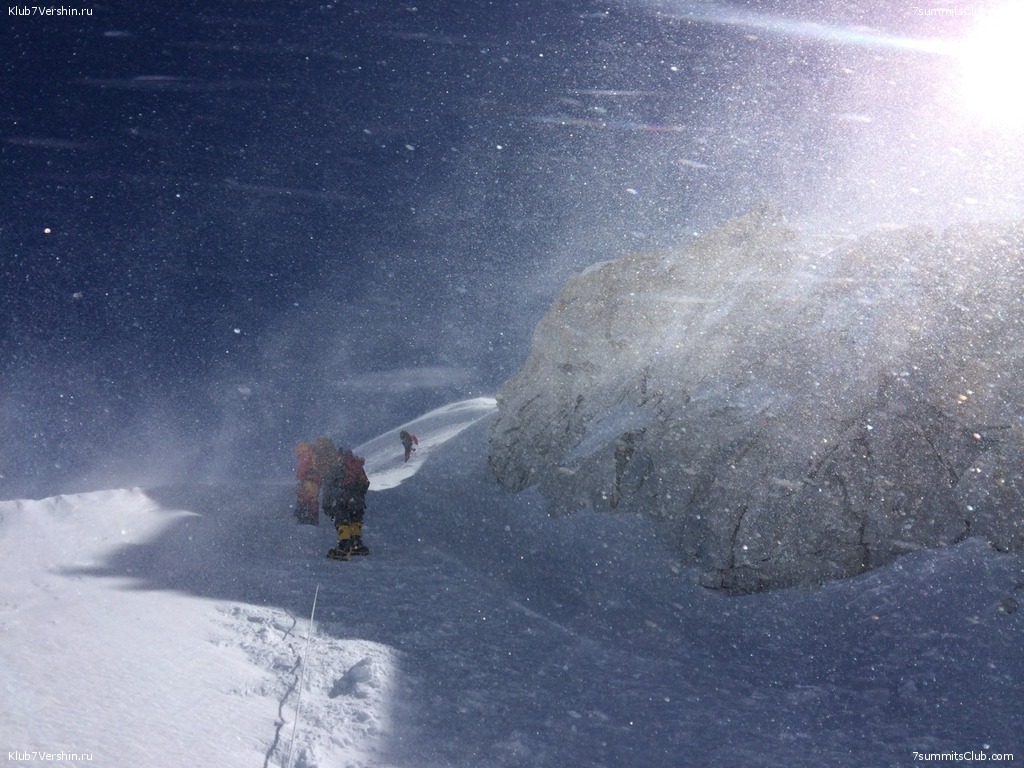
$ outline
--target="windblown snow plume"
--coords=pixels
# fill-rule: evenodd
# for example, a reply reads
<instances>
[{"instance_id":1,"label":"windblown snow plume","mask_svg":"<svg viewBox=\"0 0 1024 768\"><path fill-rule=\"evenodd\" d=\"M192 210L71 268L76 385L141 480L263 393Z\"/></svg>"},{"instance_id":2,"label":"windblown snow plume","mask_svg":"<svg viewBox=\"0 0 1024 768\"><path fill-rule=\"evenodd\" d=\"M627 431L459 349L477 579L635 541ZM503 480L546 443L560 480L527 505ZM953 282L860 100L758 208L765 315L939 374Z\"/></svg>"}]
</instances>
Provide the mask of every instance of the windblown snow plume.
<instances>
[{"instance_id":1,"label":"windblown snow plume","mask_svg":"<svg viewBox=\"0 0 1024 768\"><path fill-rule=\"evenodd\" d=\"M529 360L499 395L499 416L492 428L491 466L502 484L516 490L537 484L557 514L584 508L641 511L661 521L686 562L699 568L704 585L739 593L858 574L911 551L982 536L1000 550L1024 547L1021 377L1024 365L1024 223L960 225L939 233L923 228L876 231L856 239L828 241L803 235L769 207L730 222L682 251L639 255L599 266L571 280L536 330Z\"/></svg>"},{"instance_id":2,"label":"windblown snow plume","mask_svg":"<svg viewBox=\"0 0 1024 768\"><path fill-rule=\"evenodd\" d=\"M370 479L370 491L381 491L396 487L419 471L426 456L478 421L492 414L496 407L495 399L488 397L478 397L445 405L366 442L356 448L356 453L366 459L366 471ZM422 437L408 459L404 459L403 450L398 437L399 430L408 430Z\"/></svg>"}]
</instances>

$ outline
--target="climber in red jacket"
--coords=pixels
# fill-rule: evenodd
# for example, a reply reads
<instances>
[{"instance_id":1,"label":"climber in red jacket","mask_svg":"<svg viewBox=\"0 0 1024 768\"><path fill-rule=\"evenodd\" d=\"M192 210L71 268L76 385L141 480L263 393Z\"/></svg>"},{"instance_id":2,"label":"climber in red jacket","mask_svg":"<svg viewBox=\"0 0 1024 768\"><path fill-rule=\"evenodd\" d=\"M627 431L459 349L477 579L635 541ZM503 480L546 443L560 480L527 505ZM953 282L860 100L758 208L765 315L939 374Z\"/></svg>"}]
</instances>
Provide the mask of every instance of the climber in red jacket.
<instances>
[{"instance_id":1,"label":"climber in red jacket","mask_svg":"<svg viewBox=\"0 0 1024 768\"><path fill-rule=\"evenodd\" d=\"M404 461L408 461L410 459L412 452L416 449L412 446L417 445L419 441L415 435L403 429L399 434L399 437L404 449Z\"/></svg>"},{"instance_id":2,"label":"climber in red jacket","mask_svg":"<svg viewBox=\"0 0 1024 768\"><path fill-rule=\"evenodd\" d=\"M319 493L325 476L338 457L337 449L329 438L320 437L312 444L304 441L297 444L294 450L297 460L296 476L298 481L294 514L300 524L319 525Z\"/></svg>"}]
</instances>

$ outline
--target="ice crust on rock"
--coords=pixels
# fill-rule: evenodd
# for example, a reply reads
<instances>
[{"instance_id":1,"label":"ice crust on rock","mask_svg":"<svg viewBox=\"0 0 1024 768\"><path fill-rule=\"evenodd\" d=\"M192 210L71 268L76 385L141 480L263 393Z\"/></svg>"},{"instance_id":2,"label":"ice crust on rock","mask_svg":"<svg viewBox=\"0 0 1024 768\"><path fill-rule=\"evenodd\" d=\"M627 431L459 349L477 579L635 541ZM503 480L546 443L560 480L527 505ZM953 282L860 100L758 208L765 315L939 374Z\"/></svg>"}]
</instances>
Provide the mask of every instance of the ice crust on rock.
<instances>
[{"instance_id":1,"label":"ice crust on rock","mask_svg":"<svg viewBox=\"0 0 1024 768\"><path fill-rule=\"evenodd\" d=\"M982 536L998 549L1019 550L1024 544L1022 437L1024 341L1024 223L964 224L938 232L922 227L875 231L856 238L812 238L768 205L727 224L680 251L628 256L573 277L536 329L528 361L498 394L499 413L491 432L490 466L502 484L514 491L537 485L557 515L588 507L652 515L705 586L741 594L844 577L890 562L903 553Z\"/></svg>"}]
</instances>

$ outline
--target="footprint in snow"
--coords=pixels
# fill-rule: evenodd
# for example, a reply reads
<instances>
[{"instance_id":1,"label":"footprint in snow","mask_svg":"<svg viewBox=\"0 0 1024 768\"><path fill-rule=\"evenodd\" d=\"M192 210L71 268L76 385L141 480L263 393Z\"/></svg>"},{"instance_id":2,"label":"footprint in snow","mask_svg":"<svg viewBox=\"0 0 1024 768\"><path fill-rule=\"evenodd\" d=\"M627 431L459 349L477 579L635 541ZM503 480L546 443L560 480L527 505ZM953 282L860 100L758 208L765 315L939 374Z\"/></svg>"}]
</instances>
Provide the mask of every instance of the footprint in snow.
<instances>
[{"instance_id":1,"label":"footprint in snow","mask_svg":"<svg viewBox=\"0 0 1024 768\"><path fill-rule=\"evenodd\" d=\"M331 699L344 695L360 695L358 687L360 683L368 683L372 678L371 658L365 656L363 659L348 669L334 684L329 694Z\"/></svg>"}]
</instances>

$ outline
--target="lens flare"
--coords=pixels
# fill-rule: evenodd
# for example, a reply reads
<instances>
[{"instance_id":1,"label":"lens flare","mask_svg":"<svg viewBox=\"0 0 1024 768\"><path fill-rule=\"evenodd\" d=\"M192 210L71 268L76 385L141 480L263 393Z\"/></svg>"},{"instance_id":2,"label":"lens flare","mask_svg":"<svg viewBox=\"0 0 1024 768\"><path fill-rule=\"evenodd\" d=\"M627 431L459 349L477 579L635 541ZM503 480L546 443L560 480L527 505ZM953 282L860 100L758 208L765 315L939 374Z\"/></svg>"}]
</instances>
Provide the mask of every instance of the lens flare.
<instances>
[{"instance_id":1,"label":"lens flare","mask_svg":"<svg viewBox=\"0 0 1024 768\"><path fill-rule=\"evenodd\" d=\"M1024 127L1024 2L1013 2L996 8L982 16L958 49L961 68L960 92L963 103L983 121L1004 126Z\"/></svg>"},{"instance_id":2,"label":"lens flare","mask_svg":"<svg viewBox=\"0 0 1024 768\"><path fill-rule=\"evenodd\" d=\"M658 17L718 25L748 30L752 33L797 39L812 42L869 48L882 50L887 49L910 51L927 54L945 54L950 50L947 41L930 38L923 39L888 33L868 28L825 23L738 8L727 4L683 2L679 0L646 0L645 7L649 7Z\"/></svg>"}]
</instances>

